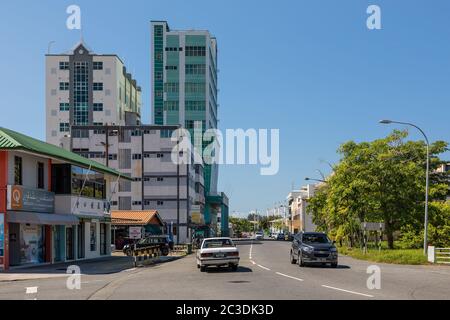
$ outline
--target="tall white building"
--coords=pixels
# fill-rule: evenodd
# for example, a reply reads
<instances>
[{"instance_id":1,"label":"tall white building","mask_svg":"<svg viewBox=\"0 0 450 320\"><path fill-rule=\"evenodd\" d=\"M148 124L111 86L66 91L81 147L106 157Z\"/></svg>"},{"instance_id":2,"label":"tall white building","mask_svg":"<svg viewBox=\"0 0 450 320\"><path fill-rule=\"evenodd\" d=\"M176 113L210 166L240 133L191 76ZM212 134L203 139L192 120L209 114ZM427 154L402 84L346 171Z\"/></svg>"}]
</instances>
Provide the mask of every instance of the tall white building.
<instances>
[{"instance_id":1,"label":"tall white building","mask_svg":"<svg viewBox=\"0 0 450 320\"><path fill-rule=\"evenodd\" d=\"M81 41L75 45L73 49L63 54L46 54L46 141L55 145L62 146L64 136L68 136L72 125L112 125L139 124L142 104L141 89L126 69L124 64L118 56L113 54L96 54Z\"/></svg>"}]
</instances>

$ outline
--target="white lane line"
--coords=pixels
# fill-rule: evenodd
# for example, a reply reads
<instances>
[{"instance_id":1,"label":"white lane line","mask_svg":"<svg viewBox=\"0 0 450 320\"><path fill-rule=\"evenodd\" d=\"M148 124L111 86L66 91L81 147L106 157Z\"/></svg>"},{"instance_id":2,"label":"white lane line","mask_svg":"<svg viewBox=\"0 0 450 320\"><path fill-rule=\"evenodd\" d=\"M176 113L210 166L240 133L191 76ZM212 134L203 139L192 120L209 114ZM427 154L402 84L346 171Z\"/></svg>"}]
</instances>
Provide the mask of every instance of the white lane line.
<instances>
[{"instance_id":1,"label":"white lane line","mask_svg":"<svg viewBox=\"0 0 450 320\"><path fill-rule=\"evenodd\" d=\"M268 268L259 264L258 263L258 267L259 267L265 270L269 271L272 270Z\"/></svg>"},{"instance_id":2,"label":"white lane line","mask_svg":"<svg viewBox=\"0 0 450 320\"><path fill-rule=\"evenodd\" d=\"M369 297L373 297L372 298L375 296L371 295L365 294L357 292L346 290L334 287L323 285L321 286L323 287L335 290L344 292L353 294L358 295Z\"/></svg>"},{"instance_id":3,"label":"white lane line","mask_svg":"<svg viewBox=\"0 0 450 320\"><path fill-rule=\"evenodd\" d=\"M302 279L291 276L278 272L276 272L276 274L282 276L292 279L299 281L305 281Z\"/></svg>"},{"instance_id":4,"label":"white lane line","mask_svg":"<svg viewBox=\"0 0 450 320\"><path fill-rule=\"evenodd\" d=\"M249 259L252 259L252 252L253 246L253 242L252 240L251 246L249 252Z\"/></svg>"},{"instance_id":5,"label":"white lane line","mask_svg":"<svg viewBox=\"0 0 450 320\"><path fill-rule=\"evenodd\" d=\"M249 261L254 265L257 263L252 260Z\"/></svg>"},{"instance_id":6,"label":"white lane line","mask_svg":"<svg viewBox=\"0 0 450 320\"><path fill-rule=\"evenodd\" d=\"M26 294L36 294L38 291L38 287L26 287Z\"/></svg>"}]
</instances>

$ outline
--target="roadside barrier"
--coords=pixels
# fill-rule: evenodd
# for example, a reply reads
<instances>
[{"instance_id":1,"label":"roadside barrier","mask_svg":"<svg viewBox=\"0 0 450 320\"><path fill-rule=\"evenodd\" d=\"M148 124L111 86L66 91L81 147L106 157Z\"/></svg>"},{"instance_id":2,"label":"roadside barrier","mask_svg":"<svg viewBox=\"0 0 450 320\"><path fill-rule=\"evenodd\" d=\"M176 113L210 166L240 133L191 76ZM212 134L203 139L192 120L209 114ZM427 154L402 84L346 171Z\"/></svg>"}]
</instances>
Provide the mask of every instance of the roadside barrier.
<instances>
[{"instance_id":1,"label":"roadside barrier","mask_svg":"<svg viewBox=\"0 0 450 320\"><path fill-rule=\"evenodd\" d=\"M134 258L134 266L136 267L138 266L138 262L142 262L143 263L148 260L161 256L161 251L159 246L151 246L142 248L137 248L131 252Z\"/></svg>"},{"instance_id":2,"label":"roadside barrier","mask_svg":"<svg viewBox=\"0 0 450 320\"><path fill-rule=\"evenodd\" d=\"M450 264L450 248L436 248L432 246L428 246L428 261L432 263L445 264Z\"/></svg>"}]
</instances>

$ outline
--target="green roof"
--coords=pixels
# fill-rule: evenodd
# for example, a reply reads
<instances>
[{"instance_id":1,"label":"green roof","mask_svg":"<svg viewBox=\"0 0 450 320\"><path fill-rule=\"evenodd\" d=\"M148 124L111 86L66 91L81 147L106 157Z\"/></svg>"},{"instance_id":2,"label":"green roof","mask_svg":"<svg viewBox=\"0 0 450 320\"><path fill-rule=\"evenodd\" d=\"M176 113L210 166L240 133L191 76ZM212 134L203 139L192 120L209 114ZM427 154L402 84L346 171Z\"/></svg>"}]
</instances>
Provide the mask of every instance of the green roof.
<instances>
[{"instance_id":1,"label":"green roof","mask_svg":"<svg viewBox=\"0 0 450 320\"><path fill-rule=\"evenodd\" d=\"M87 169L90 168L95 171L115 176L121 175L124 179L133 180L129 176L123 175L119 172L97 162L90 160L79 155L56 146L30 137L14 131L0 127L0 150L19 150L26 151L46 156L70 163Z\"/></svg>"}]
</instances>

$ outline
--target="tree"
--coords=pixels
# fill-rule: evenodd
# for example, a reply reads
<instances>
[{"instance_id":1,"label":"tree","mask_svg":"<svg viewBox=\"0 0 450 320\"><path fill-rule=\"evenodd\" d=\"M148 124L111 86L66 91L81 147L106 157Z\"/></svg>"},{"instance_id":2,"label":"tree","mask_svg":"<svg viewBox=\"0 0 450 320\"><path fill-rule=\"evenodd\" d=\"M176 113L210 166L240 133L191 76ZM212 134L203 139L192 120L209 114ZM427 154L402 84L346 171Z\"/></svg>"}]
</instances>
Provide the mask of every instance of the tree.
<instances>
[{"instance_id":1,"label":"tree","mask_svg":"<svg viewBox=\"0 0 450 320\"><path fill-rule=\"evenodd\" d=\"M351 141L340 146L338 152L341 156L340 162L335 166L333 175L328 179L326 186L319 190L310 202L309 209L313 216L314 221L322 231L326 231L337 237L349 239L350 245L361 239L361 232L360 223L364 221L379 222L384 222L389 249L394 247L394 233L406 225L417 225L423 221L425 186L425 170L426 150L424 141L405 141L408 135L407 131L396 131L385 138L369 142L358 143ZM448 184L443 183L440 177L432 176L430 194L430 199L442 200L448 192ZM431 161L431 170L435 169L441 162L437 156L447 150L447 142L437 141L430 146Z\"/></svg>"}]
</instances>

